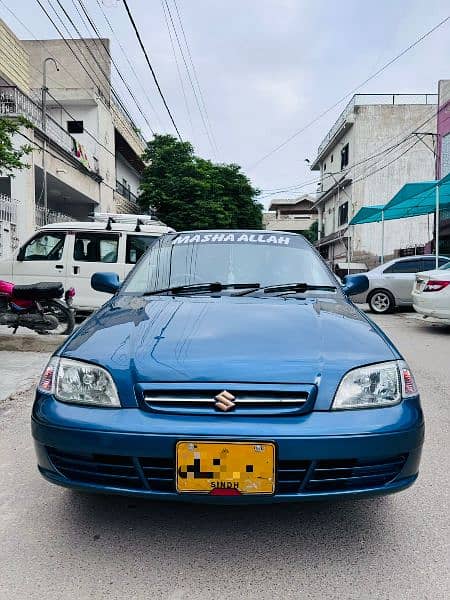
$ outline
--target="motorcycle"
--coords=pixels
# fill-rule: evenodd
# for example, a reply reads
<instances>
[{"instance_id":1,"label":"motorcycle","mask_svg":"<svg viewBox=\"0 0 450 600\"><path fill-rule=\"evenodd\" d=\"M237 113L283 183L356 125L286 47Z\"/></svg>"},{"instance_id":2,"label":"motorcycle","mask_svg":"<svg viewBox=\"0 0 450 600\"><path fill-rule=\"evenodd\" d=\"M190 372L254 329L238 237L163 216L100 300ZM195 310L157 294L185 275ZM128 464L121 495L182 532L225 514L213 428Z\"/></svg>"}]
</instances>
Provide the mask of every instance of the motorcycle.
<instances>
[{"instance_id":1,"label":"motorcycle","mask_svg":"<svg viewBox=\"0 0 450 600\"><path fill-rule=\"evenodd\" d=\"M13 329L14 335L19 327L23 327L33 330L40 334L69 334L73 331L75 324L74 312L71 307L75 291L72 287L65 292L62 283L48 283L44 282L28 285L17 285L0 279L0 324ZM64 296L64 302L60 299Z\"/></svg>"}]
</instances>

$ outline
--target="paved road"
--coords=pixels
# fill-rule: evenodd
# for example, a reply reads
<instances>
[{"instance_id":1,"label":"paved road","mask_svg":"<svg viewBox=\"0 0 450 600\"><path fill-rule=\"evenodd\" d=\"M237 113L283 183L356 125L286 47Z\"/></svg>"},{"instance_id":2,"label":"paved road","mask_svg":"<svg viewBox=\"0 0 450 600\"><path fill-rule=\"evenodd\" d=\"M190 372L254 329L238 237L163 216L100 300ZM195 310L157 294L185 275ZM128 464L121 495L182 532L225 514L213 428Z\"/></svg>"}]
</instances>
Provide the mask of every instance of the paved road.
<instances>
[{"instance_id":1,"label":"paved road","mask_svg":"<svg viewBox=\"0 0 450 600\"><path fill-rule=\"evenodd\" d=\"M0 401L19 391L24 391L30 388L43 369L47 362L50 355L49 353L33 352L0 351Z\"/></svg>"},{"instance_id":2,"label":"paved road","mask_svg":"<svg viewBox=\"0 0 450 600\"><path fill-rule=\"evenodd\" d=\"M165 599L169 600L234 598L255 599L421 599L439 600L450 597L449 567L449 468L450 330L422 324L411 315L376 318L408 358L422 390L427 421L427 438L420 480L412 489L397 495L374 500L250 508L165 505L120 498L85 496L49 485L37 476L29 430L30 394L22 394L15 401L0 404L0 600L19 599Z\"/></svg>"}]
</instances>

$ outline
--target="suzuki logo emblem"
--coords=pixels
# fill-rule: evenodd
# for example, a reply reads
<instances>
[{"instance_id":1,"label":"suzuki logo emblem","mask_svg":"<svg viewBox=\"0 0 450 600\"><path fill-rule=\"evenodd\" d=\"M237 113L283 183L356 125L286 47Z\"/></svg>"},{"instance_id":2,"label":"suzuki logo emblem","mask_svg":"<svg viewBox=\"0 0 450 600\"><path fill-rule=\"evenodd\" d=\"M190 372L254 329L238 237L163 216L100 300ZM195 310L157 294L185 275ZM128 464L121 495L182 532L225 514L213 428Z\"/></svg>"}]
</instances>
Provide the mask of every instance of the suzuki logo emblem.
<instances>
[{"instance_id":1,"label":"suzuki logo emblem","mask_svg":"<svg viewBox=\"0 0 450 600\"><path fill-rule=\"evenodd\" d=\"M224 412L231 410L235 407L235 397L228 391L224 390L219 394L215 396L215 407L220 410Z\"/></svg>"}]
</instances>

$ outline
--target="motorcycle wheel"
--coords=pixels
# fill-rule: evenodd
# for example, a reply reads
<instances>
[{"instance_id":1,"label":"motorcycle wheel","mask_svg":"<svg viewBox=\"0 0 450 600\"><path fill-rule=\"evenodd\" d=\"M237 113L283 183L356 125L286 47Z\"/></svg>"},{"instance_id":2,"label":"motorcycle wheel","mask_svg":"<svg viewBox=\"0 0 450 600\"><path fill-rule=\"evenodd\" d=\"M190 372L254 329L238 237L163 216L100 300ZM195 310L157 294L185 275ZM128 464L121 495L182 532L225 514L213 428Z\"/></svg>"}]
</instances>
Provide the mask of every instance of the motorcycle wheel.
<instances>
[{"instance_id":1,"label":"motorcycle wheel","mask_svg":"<svg viewBox=\"0 0 450 600\"><path fill-rule=\"evenodd\" d=\"M49 331L44 329L35 331L41 334L62 335L69 335L73 330L75 326L75 319L73 311L61 302L57 300L50 300L40 303L45 314L49 314L57 318L59 323L58 327Z\"/></svg>"}]
</instances>

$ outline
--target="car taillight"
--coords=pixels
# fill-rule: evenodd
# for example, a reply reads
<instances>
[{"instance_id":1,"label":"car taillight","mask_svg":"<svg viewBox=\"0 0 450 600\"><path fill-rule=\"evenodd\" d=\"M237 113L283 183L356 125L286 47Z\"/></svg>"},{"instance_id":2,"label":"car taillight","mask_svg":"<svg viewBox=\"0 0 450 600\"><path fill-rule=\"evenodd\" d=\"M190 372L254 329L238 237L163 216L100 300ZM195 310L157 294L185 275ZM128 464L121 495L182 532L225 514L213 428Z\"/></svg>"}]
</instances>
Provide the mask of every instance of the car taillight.
<instances>
[{"instance_id":1,"label":"car taillight","mask_svg":"<svg viewBox=\"0 0 450 600\"><path fill-rule=\"evenodd\" d=\"M440 291L450 285L450 281L444 280L429 280L426 284L425 289L424 287L423 292L433 292Z\"/></svg>"}]
</instances>

